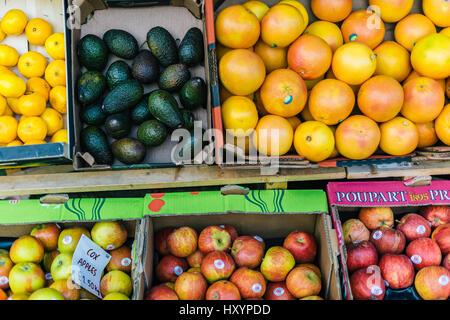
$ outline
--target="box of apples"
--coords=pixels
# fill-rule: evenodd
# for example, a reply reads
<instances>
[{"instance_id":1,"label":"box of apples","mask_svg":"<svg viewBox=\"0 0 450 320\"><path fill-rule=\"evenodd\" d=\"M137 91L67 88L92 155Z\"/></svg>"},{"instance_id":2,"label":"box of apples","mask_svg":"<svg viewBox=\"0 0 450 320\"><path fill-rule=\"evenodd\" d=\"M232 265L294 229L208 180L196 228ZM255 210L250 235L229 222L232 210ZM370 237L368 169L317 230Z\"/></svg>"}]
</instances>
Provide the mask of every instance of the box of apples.
<instances>
[{"instance_id":1,"label":"box of apples","mask_svg":"<svg viewBox=\"0 0 450 320\"><path fill-rule=\"evenodd\" d=\"M153 194L146 197L144 207L150 217L153 253L153 268L146 278L148 289L145 295L145 300L314 300L341 300L337 268L336 236L331 227L325 193L320 190L263 190L242 190L244 194L224 195L218 191L191 192L168 194Z\"/></svg>"},{"instance_id":2,"label":"box of apples","mask_svg":"<svg viewBox=\"0 0 450 320\"><path fill-rule=\"evenodd\" d=\"M328 195L333 221L337 234L340 253L341 273L345 290L343 294L346 299L366 300L447 300L450 295L450 181L432 181L429 185L409 186L401 181L378 181L376 182L340 182L328 184Z\"/></svg>"}]
</instances>

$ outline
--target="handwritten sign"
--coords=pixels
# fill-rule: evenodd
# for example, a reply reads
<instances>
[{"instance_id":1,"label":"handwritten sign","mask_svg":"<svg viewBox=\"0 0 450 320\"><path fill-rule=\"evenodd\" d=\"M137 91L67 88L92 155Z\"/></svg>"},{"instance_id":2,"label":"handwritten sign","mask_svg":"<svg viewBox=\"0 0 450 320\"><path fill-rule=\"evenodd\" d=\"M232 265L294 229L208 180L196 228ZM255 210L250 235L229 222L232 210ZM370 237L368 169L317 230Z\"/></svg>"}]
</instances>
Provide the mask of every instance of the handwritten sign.
<instances>
[{"instance_id":1,"label":"handwritten sign","mask_svg":"<svg viewBox=\"0 0 450 320\"><path fill-rule=\"evenodd\" d=\"M73 256L72 263L72 278L75 283L100 298L102 298L100 287L101 276L103 271L111 259L111 255L106 252L99 246L83 234L79 241Z\"/></svg>"}]
</instances>

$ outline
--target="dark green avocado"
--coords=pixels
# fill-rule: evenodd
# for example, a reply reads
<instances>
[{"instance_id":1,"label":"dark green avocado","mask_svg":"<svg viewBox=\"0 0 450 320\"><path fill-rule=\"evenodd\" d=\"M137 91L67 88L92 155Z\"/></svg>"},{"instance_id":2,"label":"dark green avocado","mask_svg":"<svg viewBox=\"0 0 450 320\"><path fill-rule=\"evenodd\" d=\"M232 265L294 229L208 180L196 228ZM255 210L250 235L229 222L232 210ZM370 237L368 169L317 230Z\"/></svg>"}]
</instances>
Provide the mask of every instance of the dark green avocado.
<instances>
[{"instance_id":1,"label":"dark green avocado","mask_svg":"<svg viewBox=\"0 0 450 320\"><path fill-rule=\"evenodd\" d=\"M117 159L121 162L125 164L131 165L140 163L144 160L146 156L147 150L144 144L142 144L139 140L132 138L124 138L116 141L112 145L112 152Z\"/></svg>"},{"instance_id":2,"label":"dark green avocado","mask_svg":"<svg viewBox=\"0 0 450 320\"><path fill-rule=\"evenodd\" d=\"M115 55L120 58L128 60L134 59L138 53L139 49L138 43L135 37L127 31L118 29L111 29L106 32L103 36L103 40L111 53Z\"/></svg>"},{"instance_id":3,"label":"dark green avocado","mask_svg":"<svg viewBox=\"0 0 450 320\"><path fill-rule=\"evenodd\" d=\"M160 72L159 65L157 60L149 50L141 50L134 60L132 66L132 74L134 78L144 84L149 84L155 82L159 77Z\"/></svg>"},{"instance_id":4,"label":"dark green avocado","mask_svg":"<svg viewBox=\"0 0 450 320\"><path fill-rule=\"evenodd\" d=\"M132 127L130 117L128 112L123 112L108 116L105 121L105 129L107 134L111 137L115 139L120 139L126 137L130 134L131 128Z\"/></svg>"},{"instance_id":5,"label":"dark green avocado","mask_svg":"<svg viewBox=\"0 0 450 320\"><path fill-rule=\"evenodd\" d=\"M178 50L176 42L172 35L165 29L160 26L158 26L151 29L147 34L147 43L149 48L151 52L156 58L163 67L178 63L179 59L178 54Z\"/></svg>"},{"instance_id":6,"label":"dark green avocado","mask_svg":"<svg viewBox=\"0 0 450 320\"><path fill-rule=\"evenodd\" d=\"M117 85L113 90L108 93L103 102L102 109L104 113L108 115L125 111L135 106L142 99L143 95L143 87L141 83L134 79L124 81Z\"/></svg>"},{"instance_id":7,"label":"dark green avocado","mask_svg":"<svg viewBox=\"0 0 450 320\"><path fill-rule=\"evenodd\" d=\"M106 134L99 128L95 126L89 126L81 130L80 136L82 151L87 152L93 156L97 164L106 164L111 165L114 159L108 141Z\"/></svg>"},{"instance_id":8,"label":"dark green avocado","mask_svg":"<svg viewBox=\"0 0 450 320\"><path fill-rule=\"evenodd\" d=\"M199 77L195 77L188 80L182 88L179 94L181 104L186 108L191 110L199 108L205 108L207 100L207 90L206 85L203 79Z\"/></svg>"},{"instance_id":9,"label":"dark green avocado","mask_svg":"<svg viewBox=\"0 0 450 320\"><path fill-rule=\"evenodd\" d=\"M160 145L167 139L168 133L166 126L157 120L148 120L141 124L138 129L137 134L138 140L142 142L145 145L149 147L155 147Z\"/></svg>"},{"instance_id":10,"label":"dark green avocado","mask_svg":"<svg viewBox=\"0 0 450 320\"><path fill-rule=\"evenodd\" d=\"M90 70L103 71L107 64L108 60L108 48L102 39L97 36L92 34L89 34L85 36L78 42L77 53L80 64Z\"/></svg>"},{"instance_id":11,"label":"dark green avocado","mask_svg":"<svg viewBox=\"0 0 450 320\"><path fill-rule=\"evenodd\" d=\"M128 64L124 61L122 60L118 60L111 64L108 69L106 73L106 78L109 89L109 90L113 90L117 85L124 81L129 80L133 78L132 76L131 69Z\"/></svg>"},{"instance_id":12,"label":"dark green avocado","mask_svg":"<svg viewBox=\"0 0 450 320\"><path fill-rule=\"evenodd\" d=\"M150 111L154 118L161 122L170 128L174 129L177 128L181 128L184 124L184 120L178 105L177 101L172 94L164 90L156 90L150 93L148 101L148 106Z\"/></svg>"},{"instance_id":13,"label":"dark green avocado","mask_svg":"<svg viewBox=\"0 0 450 320\"><path fill-rule=\"evenodd\" d=\"M186 65L182 64L175 64L168 67L161 73L158 83L159 88L171 92L176 92L180 91L185 84L190 78L191 74L189 70Z\"/></svg>"},{"instance_id":14,"label":"dark green avocado","mask_svg":"<svg viewBox=\"0 0 450 320\"><path fill-rule=\"evenodd\" d=\"M77 96L79 101L84 105L90 104L94 102L103 95L107 88L107 81L105 77L101 72L97 71L87 71L81 75L77 83Z\"/></svg>"},{"instance_id":15,"label":"dark green avocado","mask_svg":"<svg viewBox=\"0 0 450 320\"><path fill-rule=\"evenodd\" d=\"M187 66L192 67L200 63L204 60L204 48L203 33L198 27L194 27L188 30L179 47L179 53L180 63L187 65Z\"/></svg>"},{"instance_id":16,"label":"dark green avocado","mask_svg":"<svg viewBox=\"0 0 450 320\"><path fill-rule=\"evenodd\" d=\"M96 102L81 109L80 116L82 122L88 125L99 126L103 125L106 119L106 115L103 113L102 109L102 105L101 101L96 101Z\"/></svg>"}]
</instances>

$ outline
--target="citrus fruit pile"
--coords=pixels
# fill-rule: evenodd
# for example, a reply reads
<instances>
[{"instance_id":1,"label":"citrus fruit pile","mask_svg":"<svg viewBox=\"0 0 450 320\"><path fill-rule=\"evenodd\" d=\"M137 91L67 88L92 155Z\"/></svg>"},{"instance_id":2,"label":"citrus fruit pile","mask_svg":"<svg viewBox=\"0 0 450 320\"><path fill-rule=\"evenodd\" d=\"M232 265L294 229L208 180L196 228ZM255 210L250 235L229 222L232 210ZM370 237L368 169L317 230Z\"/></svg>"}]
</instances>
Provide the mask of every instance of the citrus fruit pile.
<instances>
[{"instance_id":1,"label":"citrus fruit pile","mask_svg":"<svg viewBox=\"0 0 450 320\"><path fill-rule=\"evenodd\" d=\"M50 58L49 62L44 55L35 51L29 51L20 55L14 47L4 44L0 44L0 146L16 146L54 142L67 142L67 131L64 127L63 115L67 113L65 45L63 33L54 33L51 24L40 18L29 19L25 13L18 9L11 9L3 16L0 23L0 43L6 38L25 34L29 44L36 46L45 46L45 50ZM16 72L11 68L15 68Z\"/></svg>"},{"instance_id":2,"label":"citrus fruit pile","mask_svg":"<svg viewBox=\"0 0 450 320\"><path fill-rule=\"evenodd\" d=\"M308 160L316 162L340 156L356 160L366 159L380 149L384 154L399 156L412 153L415 149L432 146L440 142L450 146L450 105L446 105L446 96L450 98L450 2L441 0L422 0L423 14L411 13L414 1L370 0L368 10L354 10L352 0L311 0L311 9L317 21L310 23L313 18L301 3L295 0L283 0L271 7L260 1L251 1L227 7L218 13L215 24L223 124L228 137L233 143L269 156L278 156L294 151ZM385 41L386 23L393 23L395 40Z\"/></svg>"}]
</instances>

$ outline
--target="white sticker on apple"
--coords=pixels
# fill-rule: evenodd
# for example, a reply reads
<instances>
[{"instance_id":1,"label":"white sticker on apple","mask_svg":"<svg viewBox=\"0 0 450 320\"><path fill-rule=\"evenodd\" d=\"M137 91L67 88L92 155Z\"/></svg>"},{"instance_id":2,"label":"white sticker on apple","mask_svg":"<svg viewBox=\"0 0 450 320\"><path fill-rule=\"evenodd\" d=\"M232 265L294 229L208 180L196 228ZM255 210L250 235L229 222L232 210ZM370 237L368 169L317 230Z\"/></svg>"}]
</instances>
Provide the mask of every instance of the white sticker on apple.
<instances>
[{"instance_id":1,"label":"white sticker on apple","mask_svg":"<svg viewBox=\"0 0 450 320\"><path fill-rule=\"evenodd\" d=\"M252 287L252 291L256 293L260 293L262 291L262 287L261 284L257 283L255 283Z\"/></svg>"},{"instance_id":2,"label":"white sticker on apple","mask_svg":"<svg viewBox=\"0 0 450 320\"><path fill-rule=\"evenodd\" d=\"M440 276L440 277L438 281L440 285L445 286L449 283L449 277L445 275L444 275Z\"/></svg>"},{"instance_id":3,"label":"white sticker on apple","mask_svg":"<svg viewBox=\"0 0 450 320\"><path fill-rule=\"evenodd\" d=\"M110 244L106 246L106 250L111 250L115 249L115 246L111 244Z\"/></svg>"},{"instance_id":4,"label":"white sticker on apple","mask_svg":"<svg viewBox=\"0 0 450 320\"><path fill-rule=\"evenodd\" d=\"M174 273L178 276L180 276L183 272L183 271L182 267L178 266L177 265L174 269Z\"/></svg>"},{"instance_id":5,"label":"white sticker on apple","mask_svg":"<svg viewBox=\"0 0 450 320\"><path fill-rule=\"evenodd\" d=\"M374 286L371 288L371 292L374 296L378 296L383 294L383 290L378 286Z\"/></svg>"},{"instance_id":6,"label":"white sticker on apple","mask_svg":"<svg viewBox=\"0 0 450 320\"><path fill-rule=\"evenodd\" d=\"M72 241L72 237L68 235L64 237L63 236L62 243L66 245L67 245L71 243Z\"/></svg>"},{"instance_id":7,"label":"white sticker on apple","mask_svg":"<svg viewBox=\"0 0 450 320\"><path fill-rule=\"evenodd\" d=\"M378 240L382 237L382 232L383 231L380 230L376 231L373 235L373 239Z\"/></svg>"},{"instance_id":8,"label":"white sticker on apple","mask_svg":"<svg viewBox=\"0 0 450 320\"><path fill-rule=\"evenodd\" d=\"M422 261L422 259L420 255L414 254L416 255L411 256L411 258L410 258L413 263L416 264L420 264Z\"/></svg>"},{"instance_id":9,"label":"white sticker on apple","mask_svg":"<svg viewBox=\"0 0 450 320\"><path fill-rule=\"evenodd\" d=\"M9 281L8 277L4 276L0 277L0 285L5 285L9 283Z\"/></svg>"},{"instance_id":10,"label":"white sticker on apple","mask_svg":"<svg viewBox=\"0 0 450 320\"><path fill-rule=\"evenodd\" d=\"M417 233L419 234L423 234L427 231L426 230L425 226L421 225L419 225L416 230Z\"/></svg>"},{"instance_id":11,"label":"white sticker on apple","mask_svg":"<svg viewBox=\"0 0 450 320\"><path fill-rule=\"evenodd\" d=\"M226 266L225 265L224 261L220 259L216 259L215 261L214 259L214 266L218 269L222 269Z\"/></svg>"},{"instance_id":12,"label":"white sticker on apple","mask_svg":"<svg viewBox=\"0 0 450 320\"><path fill-rule=\"evenodd\" d=\"M262 238L258 236L254 236L254 240L255 239L260 242L263 242L263 239Z\"/></svg>"},{"instance_id":13,"label":"white sticker on apple","mask_svg":"<svg viewBox=\"0 0 450 320\"><path fill-rule=\"evenodd\" d=\"M285 290L283 288L279 287L278 287L274 289L273 292L276 296L280 296L284 294L285 292Z\"/></svg>"},{"instance_id":14,"label":"white sticker on apple","mask_svg":"<svg viewBox=\"0 0 450 320\"><path fill-rule=\"evenodd\" d=\"M123 258L121 261L122 266L127 267L131 264L132 260L129 258Z\"/></svg>"}]
</instances>

